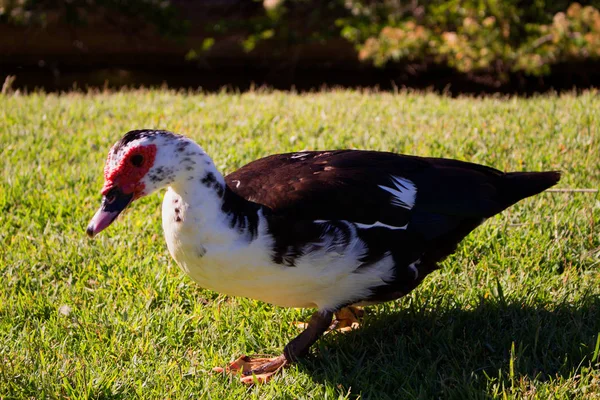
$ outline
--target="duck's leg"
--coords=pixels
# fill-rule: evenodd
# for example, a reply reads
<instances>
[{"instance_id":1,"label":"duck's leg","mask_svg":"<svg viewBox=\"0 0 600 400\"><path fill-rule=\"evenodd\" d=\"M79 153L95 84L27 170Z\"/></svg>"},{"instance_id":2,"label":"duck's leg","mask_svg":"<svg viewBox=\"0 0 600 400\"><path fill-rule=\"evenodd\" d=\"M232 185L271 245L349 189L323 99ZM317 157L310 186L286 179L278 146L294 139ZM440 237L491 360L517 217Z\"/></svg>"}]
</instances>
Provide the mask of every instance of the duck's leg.
<instances>
[{"instance_id":1,"label":"duck's leg","mask_svg":"<svg viewBox=\"0 0 600 400\"><path fill-rule=\"evenodd\" d=\"M333 311L318 311L313 314L309 320L307 328L284 347L284 355L289 362L294 362L308 353L310 347L320 338L330 325L333 317Z\"/></svg>"},{"instance_id":2,"label":"duck's leg","mask_svg":"<svg viewBox=\"0 0 600 400\"><path fill-rule=\"evenodd\" d=\"M333 317L333 312L329 311L320 311L314 313L311 317L305 330L286 345L282 355L272 358L255 358L247 356L242 356L228 366L228 371L233 372L242 371L241 382L249 384L254 383L254 375L259 382L266 382L277 372L284 366L296 361L301 357L307 354L310 348L323 334L328 328Z\"/></svg>"}]
</instances>

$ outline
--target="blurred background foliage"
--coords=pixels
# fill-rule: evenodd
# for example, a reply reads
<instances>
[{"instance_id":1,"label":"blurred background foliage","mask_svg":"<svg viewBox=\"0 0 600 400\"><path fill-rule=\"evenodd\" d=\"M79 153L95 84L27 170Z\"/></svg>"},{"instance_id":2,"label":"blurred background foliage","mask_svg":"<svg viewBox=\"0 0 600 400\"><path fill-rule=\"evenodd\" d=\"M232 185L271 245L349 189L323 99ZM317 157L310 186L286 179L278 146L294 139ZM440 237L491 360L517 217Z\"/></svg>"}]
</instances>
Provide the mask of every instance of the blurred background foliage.
<instances>
[{"instance_id":1,"label":"blurred background foliage","mask_svg":"<svg viewBox=\"0 0 600 400\"><path fill-rule=\"evenodd\" d=\"M243 15L233 12L231 17L224 12L214 23L201 27L205 38L201 47L189 49L188 59L196 58L207 52L225 36L235 35L244 51L252 52L266 46L271 51L289 54L290 49L307 44L339 40L346 40L355 46L358 59L376 66L386 66L394 63L427 66L432 64L446 65L462 73L493 75L501 82L514 73L537 76L549 74L553 65L560 63L595 61L600 57L600 1L574 2L559 0L387 0L380 1L362 0L287 0L241 1L211 1L216 5L235 11L244 8ZM180 12L181 0L0 0L0 23L27 25L42 25L59 20L71 25L88 24L99 18L135 31L151 30L165 37L183 39L195 23Z\"/></svg>"},{"instance_id":2,"label":"blurred background foliage","mask_svg":"<svg viewBox=\"0 0 600 400\"><path fill-rule=\"evenodd\" d=\"M523 72L534 75L549 74L551 65L562 62L579 61L598 58L600 54L600 14L597 1L584 6L575 2L540 0L529 1L509 0L452 0L447 1L411 1L401 8L398 1L378 2L352 1L351 12L354 17L339 21L342 35L357 45L360 59L370 61L377 65L383 65L392 61L413 60L421 62L445 63L461 72L493 72L503 79L508 72ZM355 17L361 17L363 21L357 25Z\"/></svg>"},{"instance_id":3,"label":"blurred background foliage","mask_svg":"<svg viewBox=\"0 0 600 400\"><path fill-rule=\"evenodd\" d=\"M191 22L181 16L176 7L171 1L165 0L0 0L0 23L6 23L24 26L39 26L44 27L50 24L63 23L73 26L84 26L92 24L98 20L122 27L127 27L132 31L151 28L163 36L177 39L183 37L188 31Z\"/></svg>"}]
</instances>

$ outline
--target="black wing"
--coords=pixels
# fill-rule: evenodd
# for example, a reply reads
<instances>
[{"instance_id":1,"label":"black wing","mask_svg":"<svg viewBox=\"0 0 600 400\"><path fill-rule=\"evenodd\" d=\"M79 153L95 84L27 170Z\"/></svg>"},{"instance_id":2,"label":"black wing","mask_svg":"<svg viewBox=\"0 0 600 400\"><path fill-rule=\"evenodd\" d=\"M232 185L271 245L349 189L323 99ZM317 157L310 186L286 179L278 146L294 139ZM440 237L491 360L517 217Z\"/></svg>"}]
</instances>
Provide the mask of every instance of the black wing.
<instances>
[{"instance_id":1,"label":"black wing","mask_svg":"<svg viewBox=\"0 0 600 400\"><path fill-rule=\"evenodd\" d=\"M364 224L382 223L393 226L403 226L408 223L411 230L416 230L428 238L437 237L457 227L464 218L481 220L497 213L524 197L534 194L558 181L558 174L554 173L551 177L546 176L541 185L531 185L532 175L525 185L510 184L510 175L485 166L454 160L408 156L385 152L342 150L282 154L266 157L250 163L224 178L231 190L245 199L267 206L276 214L307 220L347 220ZM416 187L416 198L413 207L398 206L391 191L383 188L394 188L396 178L408 179ZM537 176L541 173L528 173Z\"/></svg>"},{"instance_id":2,"label":"black wing","mask_svg":"<svg viewBox=\"0 0 600 400\"><path fill-rule=\"evenodd\" d=\"M410 215L409 210L391 204L392 195L377 185L393 186L390 174L404 172L423 168L423 160L411 157L402 157L389 153L344 150L336 151L292 153L271 156L252 162L226 177L226 181L232 191L247 199L264 205L272 209L276 214L291 216L298 219L317 220L346 220L368 224L378 221L392 225L406 224Z\"/></svg>"}]
</instances>

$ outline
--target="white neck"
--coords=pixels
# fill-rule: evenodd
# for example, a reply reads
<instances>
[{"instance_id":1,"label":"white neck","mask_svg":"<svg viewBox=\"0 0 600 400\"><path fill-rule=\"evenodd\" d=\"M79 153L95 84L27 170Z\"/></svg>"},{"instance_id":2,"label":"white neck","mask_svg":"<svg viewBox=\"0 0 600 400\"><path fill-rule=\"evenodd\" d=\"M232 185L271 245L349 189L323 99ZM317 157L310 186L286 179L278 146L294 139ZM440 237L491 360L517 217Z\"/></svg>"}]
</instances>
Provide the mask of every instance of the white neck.
<instances>
[{"instance_id":1,"label":"white neck","mask_svg":"<svg viewBox=\"0 0 600 400\"><path fill-rule=\"evenodd\" d=\"M188 205L199 208L214 207L221 207L223 200L223 195L225 187L225 181L222 175L218 171L208 156L204 155L198 162L206 163L210 161L210 165L205 164L203 170L199 171L195 168L185 173L181 173L179 178L169 185L169 189L177 193Z\"/></svg>"},{"instance_id":2,"label":"white neck","mask_svg":"<svg viewBox=\"0 0 600 400\"><path fill-rule=\"evenodd\" d=\"M225 181L223 177L217 170L212 161L207 155L203 154L195 159L196 164L191 168L180 171L176 180L170 185L163 202L163 226L166 235L170 232L184 232L195 237L201 244L220 243L233 240L231 229L228 229L228 216L223 210L225 187Z\"/></svg>"}]
</instances>

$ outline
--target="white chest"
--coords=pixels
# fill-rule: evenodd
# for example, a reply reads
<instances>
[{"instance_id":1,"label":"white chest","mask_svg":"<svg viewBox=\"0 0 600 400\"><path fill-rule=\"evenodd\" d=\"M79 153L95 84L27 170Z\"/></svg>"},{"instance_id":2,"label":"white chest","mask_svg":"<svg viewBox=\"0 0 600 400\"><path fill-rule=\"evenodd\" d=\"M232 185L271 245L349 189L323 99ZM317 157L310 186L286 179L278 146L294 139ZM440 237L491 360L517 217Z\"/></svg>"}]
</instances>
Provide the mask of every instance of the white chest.
<instances>
[{"instance_id":1,"label":"white chest","mask_svg":"<svg viewBox=\"0 0 600 400\"><path fill-rule=\"evenodd\" d=\"M252 240L235 229L230 228L226 216L216 210L200 212L188 204L174 191L168 190L163 202L163 226L168 249L182 270L203 287L212 290L229 295L247 297L286 307L305 307L332 308L353 298L362 298L368 295L370 288L382 283L382 279L389 279L393 261L385 259L373 267L356 274L358 254L342 254L335 252L308 255L298 261L294 267L273 263L271 256L274 240L267 232L265 219L261 216L257 236Z\"/></svg>"}]
</instances>

